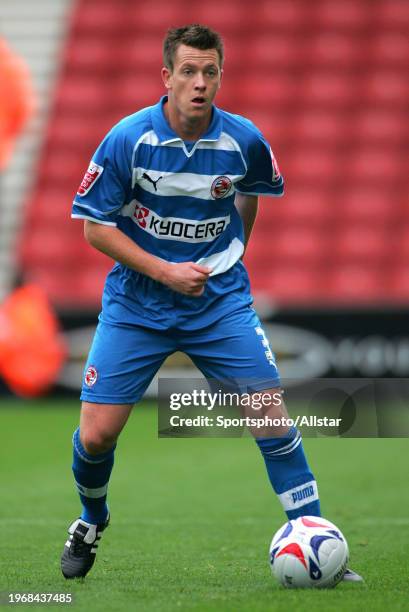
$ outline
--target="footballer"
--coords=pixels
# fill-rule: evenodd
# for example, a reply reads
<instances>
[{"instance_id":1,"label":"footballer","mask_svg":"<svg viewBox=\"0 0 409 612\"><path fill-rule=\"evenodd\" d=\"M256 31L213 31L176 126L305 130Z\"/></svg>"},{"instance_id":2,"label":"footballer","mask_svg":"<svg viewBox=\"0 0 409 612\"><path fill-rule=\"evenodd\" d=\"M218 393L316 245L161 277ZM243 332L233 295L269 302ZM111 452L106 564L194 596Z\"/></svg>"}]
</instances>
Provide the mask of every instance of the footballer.
<instances>
[{"instance_id":1,"label":"footballer","mask_svg":"<svg viewBox=\"0 0 409 612\"><path fill-rule=\"evenodd\" d=\"M164 360L175 351L185 352L208 380L235 381L242 393L264 392L274 396L281 393L279 375L275 360L252 302L248 276L242 259L256 216L259 195L277 197L283 195L283 180L269 144L254 124L246 118L224 111L213 104L222 82L223 44L219 34L202 25L194 24L169 30L164 40L162 78L166 93L157 103L125 118L113 127L96 150L73 203L72 218L83 220L86 241L116 261L105 282L99 321L86 364L82 387L80 424L73 436L73 473L82 506L81 516L72 522L61 560L62 573L68 579L85 576L94 564L98 543L110 520L107 494L117 440L135 403L139 401ZM320 516L320 505L316 481L305 457L300 432L288 425L254 438L265 461L269 480L290 520L303 515ZM283 401L273 403L266 413L273 418L286 417ZM361 580L359 576L348 569L344 579Z\"/></svg>"}]
</instances>

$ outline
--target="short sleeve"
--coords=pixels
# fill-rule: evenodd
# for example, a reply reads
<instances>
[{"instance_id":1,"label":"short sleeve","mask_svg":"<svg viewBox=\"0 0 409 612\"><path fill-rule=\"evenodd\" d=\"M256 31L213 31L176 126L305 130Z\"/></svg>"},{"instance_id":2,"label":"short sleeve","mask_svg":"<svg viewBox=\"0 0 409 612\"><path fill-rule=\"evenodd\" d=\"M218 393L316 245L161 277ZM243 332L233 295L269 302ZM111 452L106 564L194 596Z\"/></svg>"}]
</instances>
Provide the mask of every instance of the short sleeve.
<instances>
[{"instance_id":1,"label":"short sleeve","mask_svg":"<svg viewBox=\"0 0 409 612\"><path fill-rule=\"evenodd\" d=\"M131 190L131 157L132 153L129 149L124 133L117 128L113 128L104 139L96 151L81 182L74 200L72 210L72 218L88 219L98 223L115 226L118 212L126 202Z\"/></svg>"},{"instance_id":2,"label":"short sleeve","mask_svg":"<svg viewBox=\"0 0 409 612\"><path fill-rule=\"evenodd\" d=\"M245 156L246 157L247 171L245 177L236 184L236 191L249 195L256 195L279 196L283 195L284 189L284 181L271 148L260 132L255 128Z\"/></svg>"}]
</instances>

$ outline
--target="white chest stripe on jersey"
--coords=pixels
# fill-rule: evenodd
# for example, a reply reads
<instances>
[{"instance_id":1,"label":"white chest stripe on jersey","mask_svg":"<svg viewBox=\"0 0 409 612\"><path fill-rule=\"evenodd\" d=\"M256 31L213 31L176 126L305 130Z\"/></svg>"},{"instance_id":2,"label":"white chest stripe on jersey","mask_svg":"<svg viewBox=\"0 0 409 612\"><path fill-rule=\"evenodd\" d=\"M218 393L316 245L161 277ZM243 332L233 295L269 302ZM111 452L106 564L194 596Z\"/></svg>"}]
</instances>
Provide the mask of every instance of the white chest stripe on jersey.
<instances>
[{"instance_id":1,"label":"white chest stripe on jersey","mask_svg":"<svg viewBox=\"0 0 409 612\"><path fill-rule=\"evenodd\" d=\"M159 239L163 239L180 241L192 243L211 242L215 240L220 234L222 234L230 222L230 215L202 220L197 220L175 217L162 217L150 209L144 206L136 200L132 200L131 202L123 207L120 212L120 216L130 217L137 226L148 233Z\"/></svg>"},{"instance_id":2,"label":"white chest stripe on jersey","mask_svg":"<svg viewBox=\"0 0 409 612\"><path fill-rule=\"evenodd\" d=\"M244 244L237 238L233 238L228 247L228 248L223 251L215 253L209 256L201 258L196 262L197 264L210 267L212 270L210 277L224 272L231 268L240 258L244 251Z\"/></svg>"},{"instance_id":3,"label":"white chest stripe on jersey","mask_svg":"<svg viewBox=\"0 0 409 612\"><path fill-rule=\"evenodd\" d=\"M209 256L200 258L195 262L199 265L207 266L213 269L209 276L214 276L227 271L240 259L244 251L244 244L237 238L233 238L227 248L222 251L216 252ZM169 263L179 263L171 261L168 259L158 258Z\"/></svg>"},{"instance_id":4,"label":"white chest stripe on jersey","mask_svg":"<svg viewBox=\"0 0 409 612\"><path fill-rule=\"evenodd\" d=\"M234 192L234 183L240 181L245 175L220 174L210 175L203 175L192 173L162 172L154 170L138 167L133 169L133 176L132 185L133 187L137 184L146 191L153 194L166 197L173 196L182 196L193 197L204 200L213 200L212 192L211 188L213 183L218 177L223 176L227 177L232 182L232 187L223 197L231 196Z\"/></svg>"}]
</instances>

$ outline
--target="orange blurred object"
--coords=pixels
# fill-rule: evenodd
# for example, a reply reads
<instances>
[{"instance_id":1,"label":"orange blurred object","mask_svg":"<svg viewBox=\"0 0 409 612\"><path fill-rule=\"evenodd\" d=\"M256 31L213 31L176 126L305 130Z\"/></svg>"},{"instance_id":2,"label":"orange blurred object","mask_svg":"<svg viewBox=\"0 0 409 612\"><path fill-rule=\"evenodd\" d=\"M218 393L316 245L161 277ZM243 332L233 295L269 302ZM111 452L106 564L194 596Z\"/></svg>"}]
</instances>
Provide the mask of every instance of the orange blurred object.
<instances>
[{"instance_id":1,"label":"orange blurred object","mask_svg":"<svg viewBox=\"0 0 409 612\"><path fill-rule=\"evenodd\" d=\"M53 385L66 357L66 348L62 337L59 332L58 322L42 289L33 285L27 285L16 290L8 296L0 307L0 374L13 392L24 397L34 397L40 395Z\"/></svg>"},{"instance_id":2,"label":"orange blurred object","mask_svg":"<svg viewBox=\"0 0 409 612\"><path fill-rule=\"evenodd\" d=\"M0 171L5 169L11 156L16 138L22 130L33 112L35 100L28 68L22 59L13 53L4 39L0 38Z\"/></svg>"}]
</instances>

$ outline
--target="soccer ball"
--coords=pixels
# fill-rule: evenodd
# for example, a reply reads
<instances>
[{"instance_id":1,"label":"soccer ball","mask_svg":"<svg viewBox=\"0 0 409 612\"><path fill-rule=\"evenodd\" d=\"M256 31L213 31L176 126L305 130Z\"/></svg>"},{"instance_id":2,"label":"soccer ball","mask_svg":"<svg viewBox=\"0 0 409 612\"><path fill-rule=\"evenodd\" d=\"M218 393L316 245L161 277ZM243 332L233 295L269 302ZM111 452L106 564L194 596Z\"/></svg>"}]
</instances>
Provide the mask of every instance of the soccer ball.
<instances>
[{"instance_id":1,"label":"soccer ball","mask_svg":"<svg viewBox=\"0 0 409 612\"><path fill-rule=\"evenodd\" d=\"M339 529L332 523L320 517L310 516L302 516L285 524L277 531L272 540L269 551L270 565L273 574L282 585L288 588L328 588L333 587L342 579L346 569L349 557L348 545L345 538Z\"/></svg>"}]
</instances>

